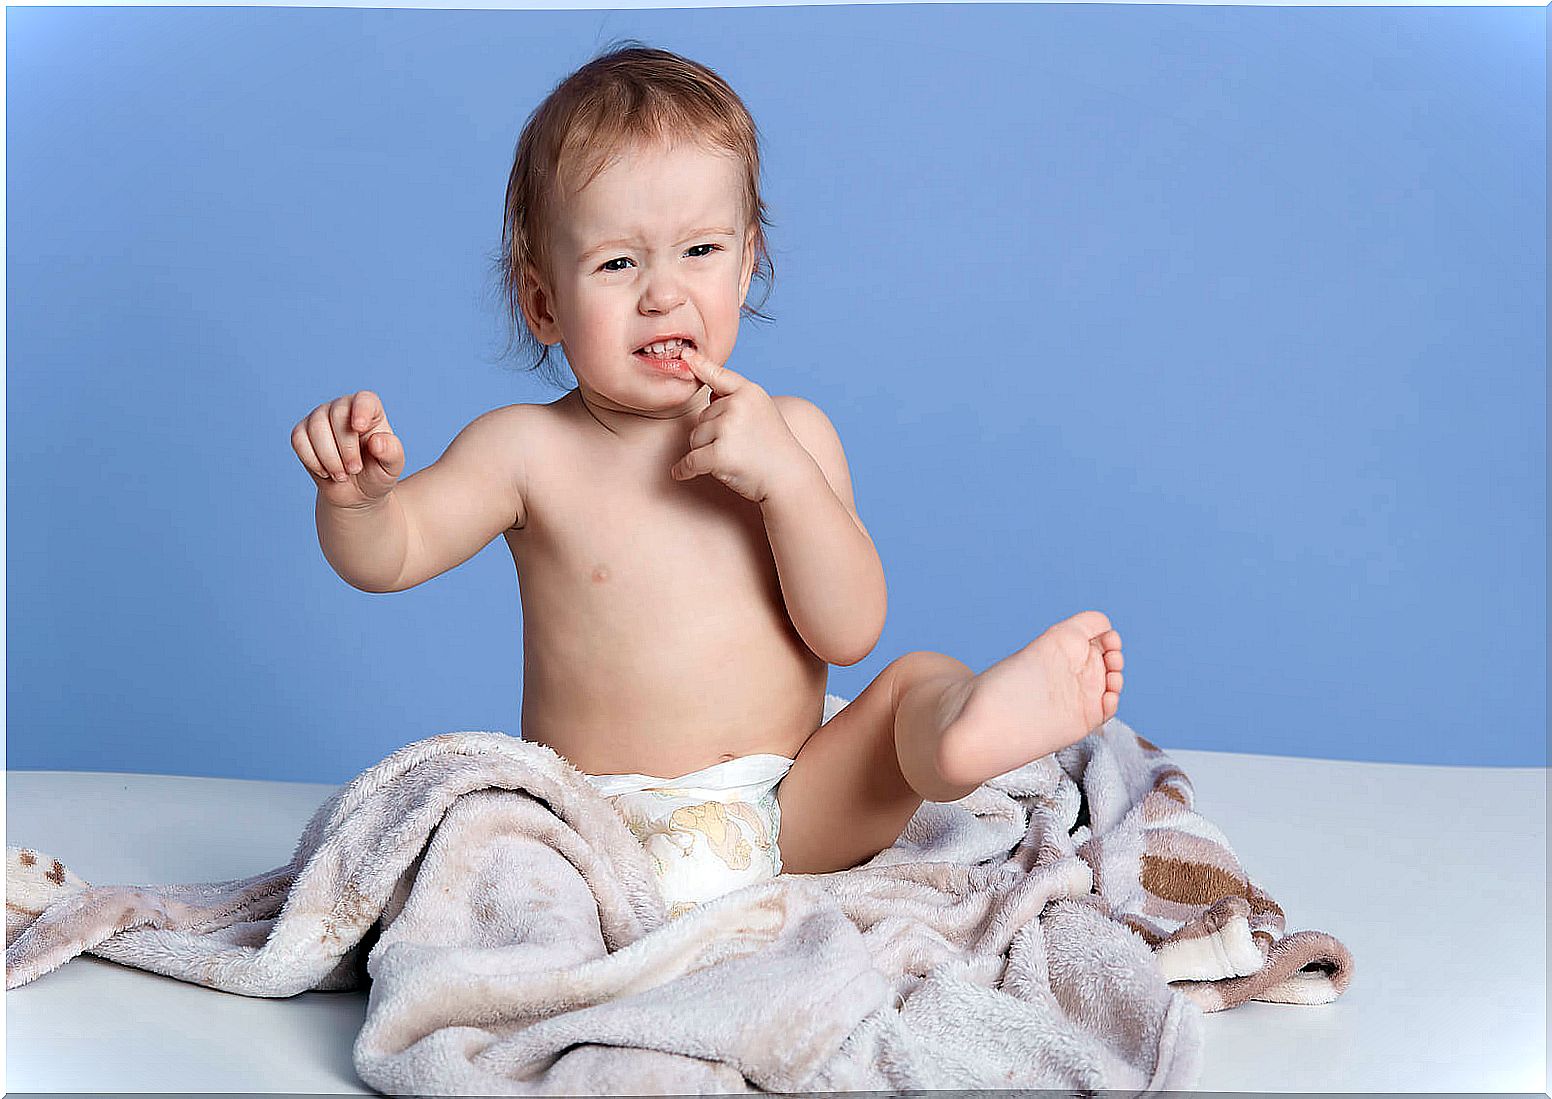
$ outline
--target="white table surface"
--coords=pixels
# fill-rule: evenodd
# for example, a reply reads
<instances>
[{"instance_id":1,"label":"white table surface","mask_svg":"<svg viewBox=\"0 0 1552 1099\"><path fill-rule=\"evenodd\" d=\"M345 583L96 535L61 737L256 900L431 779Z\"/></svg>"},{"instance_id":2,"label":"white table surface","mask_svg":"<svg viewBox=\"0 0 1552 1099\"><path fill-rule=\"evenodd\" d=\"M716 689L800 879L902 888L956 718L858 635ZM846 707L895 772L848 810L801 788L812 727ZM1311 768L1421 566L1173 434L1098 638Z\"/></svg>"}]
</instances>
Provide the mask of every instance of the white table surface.
<instances>
[{"instance_id":1,"label":"white table surface","mask_svg":"<svg viewBox=\"0 0 1552 1099\"><path fill-rule=\"evenodd\" d=\"M1546 1093L1548 1033L1546 1007L1546 770L1379 764L1166 749L1193 779L1199 811L1224 831L1248 872L1285 909L1288 932L1315 928L1339 937L1356 960L1352 986L1332 1004L1309 1006L1253 1002L1206 1016L1203 1091L1454 1091ZM229 994L83 955L5 997L7 1091L229 1091L373 1095L354 1073L350 1049L365 1016L366 991L261 999ZM285 863L310 815L335 789L326 785L110 773L38 771L6 774L6 842L45 851L93 884L215 881L244 877Z\"/></svg>"}]
</instances>

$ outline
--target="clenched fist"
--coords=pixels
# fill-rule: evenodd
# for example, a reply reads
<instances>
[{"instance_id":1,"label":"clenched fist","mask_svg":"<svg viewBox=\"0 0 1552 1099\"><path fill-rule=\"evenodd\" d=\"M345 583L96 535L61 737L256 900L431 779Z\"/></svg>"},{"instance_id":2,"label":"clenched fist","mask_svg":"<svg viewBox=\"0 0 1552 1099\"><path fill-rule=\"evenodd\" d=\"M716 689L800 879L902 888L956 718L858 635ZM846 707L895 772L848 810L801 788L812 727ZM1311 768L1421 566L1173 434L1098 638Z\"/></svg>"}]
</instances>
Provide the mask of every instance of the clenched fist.
<instances>
[{"instance_id":1,"label":"clenched fist","mask_svg":"<svg viewBox=\"0 0 1552 1099\"><path fill-rule=\"evenodd\" d=\"M401 442L393 435L377 394L365 390L320 405L292 429L292 446L302 464L311 473L325 502L335 507L352 508L372 505L392 491L406 463Z\"/></svg>"}]
</instances>

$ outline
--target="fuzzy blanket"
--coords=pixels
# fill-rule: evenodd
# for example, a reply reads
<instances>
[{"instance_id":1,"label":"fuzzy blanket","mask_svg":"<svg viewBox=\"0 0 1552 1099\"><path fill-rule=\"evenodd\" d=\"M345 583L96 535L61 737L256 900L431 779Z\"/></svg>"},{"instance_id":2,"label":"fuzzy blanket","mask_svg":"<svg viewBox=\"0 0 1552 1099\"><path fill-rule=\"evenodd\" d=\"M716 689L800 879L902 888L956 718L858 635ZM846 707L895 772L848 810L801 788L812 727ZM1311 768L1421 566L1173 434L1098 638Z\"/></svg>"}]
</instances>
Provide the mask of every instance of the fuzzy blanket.
<instances>
[{"instance_id":1,"label":"fuzzy blanket","mask_svg":"<svg viewBox=\"0 0 1552 1099\"><path fill-rule=\"evenodd\" d=\"M403 747L332 795L311 818L288 864L247 879L184 885L90 886L54 857L8 846L6 989L28 983L82 953L242 995L273 997L370 985L367 1018L353 1049L360 1078L383 1094L636 1094L995 1088L1184 1090L1199 1079L1203 1014L1254 999L1306 1004L1331 1001L1347 987L1353 961L1340 942L1318 931L1283 935L1283 911L1245 874L1223 834L1194 810L1190 779L1161 751L1115 718L1079 743L994 779L956 803L924 803L895 845L856 869L825 875L786 875L730 893L669 921L644 852L616 812L561 755L498 732L448 732ZM846 703L828 695L825 720Z\"/></svg>"}]
</instances>

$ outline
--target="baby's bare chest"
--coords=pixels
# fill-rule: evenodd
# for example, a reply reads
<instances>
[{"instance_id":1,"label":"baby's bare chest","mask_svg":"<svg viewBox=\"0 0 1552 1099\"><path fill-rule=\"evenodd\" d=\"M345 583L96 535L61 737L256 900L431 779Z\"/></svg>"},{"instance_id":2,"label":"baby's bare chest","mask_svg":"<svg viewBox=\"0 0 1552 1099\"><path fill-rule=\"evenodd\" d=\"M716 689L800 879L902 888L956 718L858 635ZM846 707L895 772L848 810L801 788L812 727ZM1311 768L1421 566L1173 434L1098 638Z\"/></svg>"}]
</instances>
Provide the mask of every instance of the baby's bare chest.
<instances>
[{"instance_id":1,"label":"baby's bare chest","mask_svg":"<svg viewBox=\"0 0 1552 1099\"><path fill-rule=\"evenodd\" d=\"M779 581L760 509L707 477L700 486L669 481L670 487L567 481L565 490L530 500L529 523L508 535L523 591L525 614L531 597L535 610L567 608L553 623L555 629L602 628L612 635L688 631L691 635L711 631L724 636L764 605L781 606Z\"/></svg>"},{"instance_id":2,"label":"baby's bare chest","mask_svg":"<svg viewBox=\"0 0 1552 1099\"><path fill-rule=\"evenodd\" d=\"M826 664L808 649L788 617L761 510L708 476L687 482L595 473L592 477L553 475L544 488L530 487L527 523L506 535L518 571L524 622L524 737L549 744L590 773L639 769L637 762L693 770L729 753L795 750L816 722L809 711L821 706Z\"/></svg>"}]
</instances>

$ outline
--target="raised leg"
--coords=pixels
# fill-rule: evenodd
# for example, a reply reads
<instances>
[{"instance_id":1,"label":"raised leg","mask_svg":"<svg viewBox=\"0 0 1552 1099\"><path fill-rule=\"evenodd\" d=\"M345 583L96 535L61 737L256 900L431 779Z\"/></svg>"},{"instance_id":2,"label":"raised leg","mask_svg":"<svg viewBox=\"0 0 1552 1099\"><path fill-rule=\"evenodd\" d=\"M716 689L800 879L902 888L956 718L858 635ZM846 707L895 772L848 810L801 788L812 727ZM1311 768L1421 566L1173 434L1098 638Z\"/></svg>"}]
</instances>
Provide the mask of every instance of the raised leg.
<instances>
[{"instance_id":1,"label":"raised leg","mask_svg":"<svg viewBox=\"0 0 1552 1099\"><path fill-rule=\"evenodd\" d=\"M895 842L923 800L946 802L965 797L986 781L1081 739L1115 715L1123 683L1121 638L1101 612L1087 610L1054 625L1023 648L977 675L962 662L938 652L913 652L892 663L843 710L809 737L776 793L782 816L778 841L785 872L826 873L855 867Z\"/></svg>"}]
</instances>

